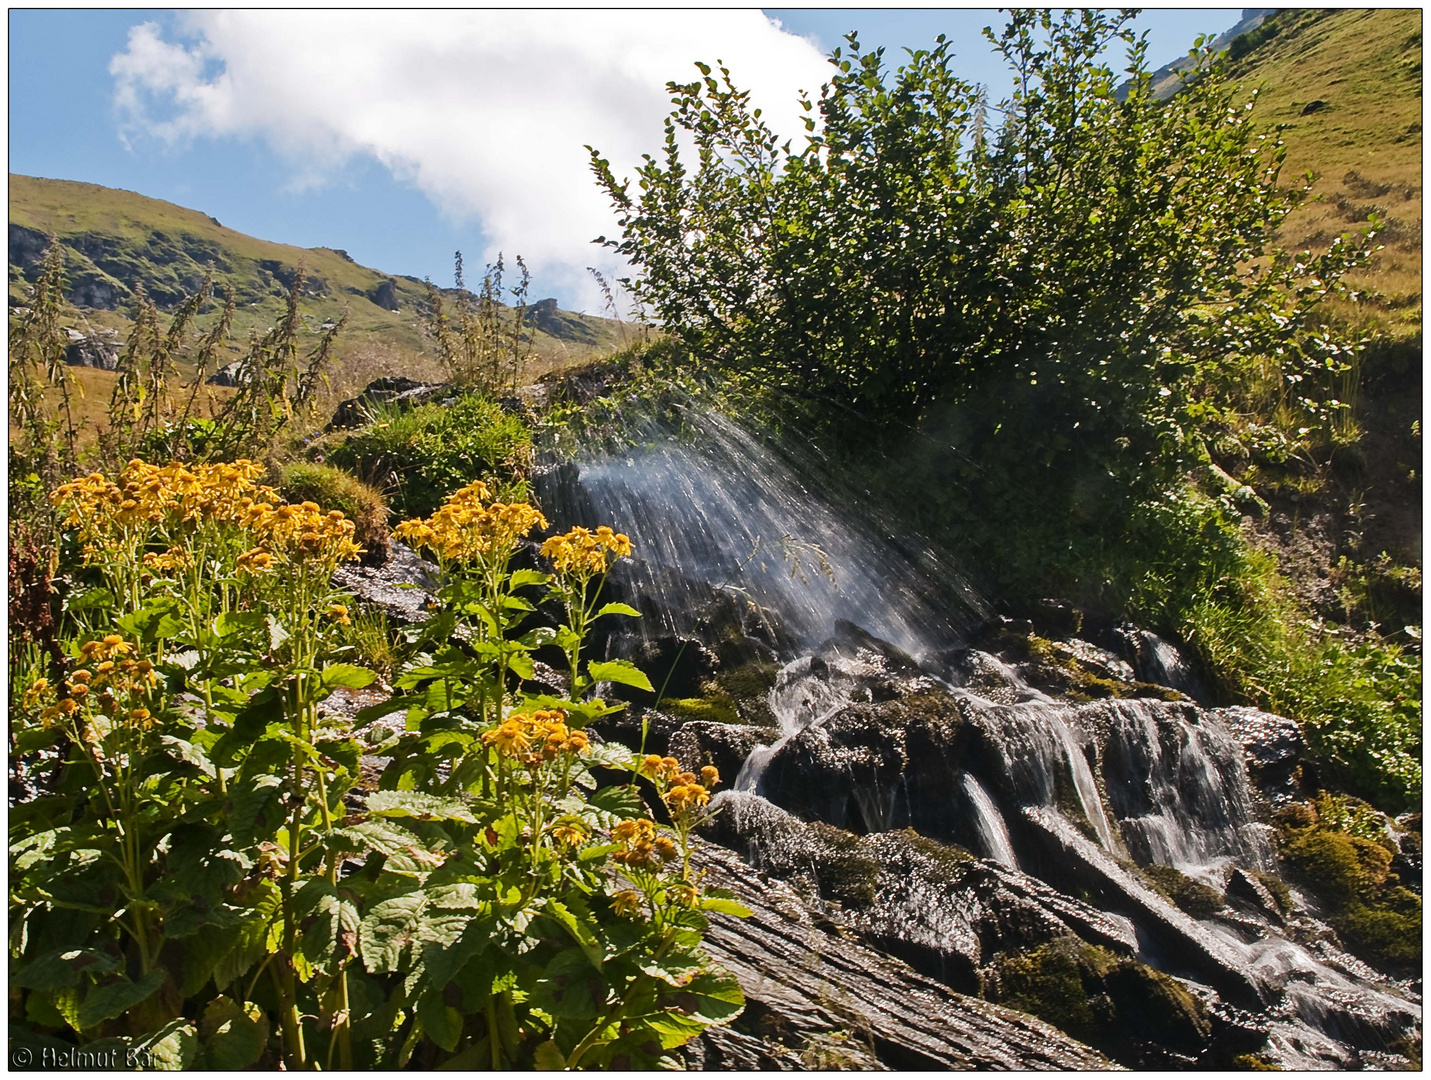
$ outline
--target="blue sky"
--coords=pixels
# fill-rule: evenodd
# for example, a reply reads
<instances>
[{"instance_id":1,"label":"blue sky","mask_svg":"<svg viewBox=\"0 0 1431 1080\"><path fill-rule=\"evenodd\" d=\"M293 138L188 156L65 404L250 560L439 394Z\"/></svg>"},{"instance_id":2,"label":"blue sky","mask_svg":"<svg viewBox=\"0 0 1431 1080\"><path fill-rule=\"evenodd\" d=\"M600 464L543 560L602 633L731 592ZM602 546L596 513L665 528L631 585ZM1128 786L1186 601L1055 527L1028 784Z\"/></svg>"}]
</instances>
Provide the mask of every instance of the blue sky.
<instances>
[{"instance_id":1,"label":"blue sky","mask_svg":"<svg viewBox=\"0 0 1431 1080\"><path fill-rule=\"evenodd\" d=\"M463 249L471 266L501 248L534 264L536 295L555 295L568 307L598 309L584 266L617 269L608 255L586 242L613 225L585 171L583 143L595 144L623 172L659 144L665 80L691 78L691 61L724 59L778 125L795 134L794 89L817 90L825 53L855 29L864 47L885 46L890 61L944 33L954 42L959 74L1003 95L1008 78L979 33L1002 16L991 10L771 10L780 27L753 11L423 13L257 12L177 14L158 10L10 10L10 171L121 187L200 210L245 233L294 245L344 247L359 263L449 283L454 249ZM1154 67L1185 53L1198 33L1224 31L1239 19L1238 9L1146 11L1137 24L1149 32Z\"/></svg>"}]
</instances>

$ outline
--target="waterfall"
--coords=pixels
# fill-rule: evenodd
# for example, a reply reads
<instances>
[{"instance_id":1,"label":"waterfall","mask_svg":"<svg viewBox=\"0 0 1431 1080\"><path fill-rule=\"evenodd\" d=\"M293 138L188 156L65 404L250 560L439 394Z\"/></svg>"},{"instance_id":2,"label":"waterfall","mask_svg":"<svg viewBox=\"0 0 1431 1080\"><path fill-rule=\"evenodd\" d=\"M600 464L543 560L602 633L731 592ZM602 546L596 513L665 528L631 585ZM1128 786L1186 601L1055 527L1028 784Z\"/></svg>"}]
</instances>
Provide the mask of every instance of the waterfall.
<instances>
[{"instance_id":1,"label":"waterfall","mask_svg":"<svg viewBox=\"0 0 1431 1080\"><path fill-rule=\"evenodd\" d=\"M635 556L612 576L655 610L637 630L651 638L662 633L689 636L699 631L699 615L714 589L774 620L800 644L811 647L830 634L837 619L847 619L914 655L954 642L980 601L920 540L887 537L861 516L857 499L837 507L819 493L834 490L834 481L806 481L819 463L804 461L799 474L786 459L723 416L687 410L681 436L658 431L649 446L581 462L574 481L570 469L552 470L536 478L539 500L552 520L589 526L609 524L632 537Z\"/></svg>"},{"instance_id":2,"label":"waterfall","mask_svg":"<svg viewBox=\"0 0 1431 1080\"><path fill-rule=\"evenodd\" d=\"M786 665L777 674L776 680L768 695L767 701L779 725L780 737L773 745L756 747L743 764L734 785L737 791L756 792L768 763L791 738L808 728L821 724L836 714L853 700L858 688L856 666L844 658L834 658L832 663L813 656L804 656Z\"/></svg>"},{"instance_id":3,"label":"waterfall","mask_svg":"<svg viewBox=\"0 0 1431 1080\"><path fill-rule=\"evenodd\" d=\"M964 773L961 779L961 786L974 812L976 832L983 845L985 856L1006 866L1017 869L1018 863L1007 826L988 792L976 777L969 773Z\"/></svg>"}]
</instances>

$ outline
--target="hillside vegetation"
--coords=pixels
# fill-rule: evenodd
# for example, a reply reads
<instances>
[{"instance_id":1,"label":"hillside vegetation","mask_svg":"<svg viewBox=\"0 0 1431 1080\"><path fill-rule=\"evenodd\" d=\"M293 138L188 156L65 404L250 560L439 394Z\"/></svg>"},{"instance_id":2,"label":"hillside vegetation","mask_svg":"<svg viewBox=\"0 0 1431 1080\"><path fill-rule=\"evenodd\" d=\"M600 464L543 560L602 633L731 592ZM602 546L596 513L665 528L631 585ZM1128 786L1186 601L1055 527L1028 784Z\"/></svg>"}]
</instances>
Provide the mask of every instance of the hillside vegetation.
<instances>
[{"instance_id":1,"label":"hillside vegetation","mask_svg":"<svg viewBox=\"0 0 1431 1080\"><path fill-rule=\"evenodd\" d=\"M1232 63L1232 76L1261 90L1256 108L1262 123L1279 125L1287 148L1284 179L1311 170L1317 177L1313 200L1284 221L1279 238L1286 247L1322 249L1336 236L1364 224L1374 212L1384 221L1377 238L1383 246L1365 267L1348 275L1348 282L1369 293L1362 319L1401 340L1421 333L1422 156L1421 117L1422 13L1416 9L1295 10L1278 11L1246 40L1259 42Z\"/></svg>"},{"instance_id":2,"label":"hillside vegetation","mask_svg":"<svg viewBox=\"0 0 1431 1080\"><path fill-rule=\"evenodd\" d=\"M439 376L433 347L426 335L427 286L422 281L361 266L340 249L296 247L249 237L200 212L130 192L87 183L10 175L10 303L22 305L51 233L65 248L69 299L78 330L112 330L124 338L130 329L137 284L165 312L199 289L208 263L213 264L219 290L235 289L237 306L229 355L237 359L251 330L265 331L282 317L289 287L300 264L307 275L301 314L312 332L348 313L347 325L334 344L336 392L343 393L380 374ZM535 374L587 358L621 344L621 326L611 320L560 311L553 302L531 299L528 319ZM216 317L222 303L210 303L196 323L201 332ZM105 372L85 373L102 395L109 396ZM480 272L469 265L469 284L480 285Z\"/></svg>"}]
</instances>

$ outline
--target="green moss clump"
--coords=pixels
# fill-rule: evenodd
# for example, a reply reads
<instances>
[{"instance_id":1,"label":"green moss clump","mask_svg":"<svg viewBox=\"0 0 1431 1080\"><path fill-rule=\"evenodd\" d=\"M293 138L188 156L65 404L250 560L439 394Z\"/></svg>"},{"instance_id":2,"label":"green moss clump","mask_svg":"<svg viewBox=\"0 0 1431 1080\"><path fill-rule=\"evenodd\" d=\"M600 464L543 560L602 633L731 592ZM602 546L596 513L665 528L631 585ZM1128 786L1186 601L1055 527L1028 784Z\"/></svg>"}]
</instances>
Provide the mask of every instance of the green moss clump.
<instances>
[{"instance_id":1,"label":"green moss clump","mask_svg":"<svg viewBox=\"0 0 1431 1080\"><path fill-rule=\"evenodd\" d=\"M1201 1050L1211 1031L1205 1008L1177 980L1142 964L1070 937L1000 961L991 984L995 1001L1036 1016L1117 1059L1123 1049L1156 1034L1156 1041L1169 1047Z\"/></svg>"},{"instance_id":2,"label":"green moss clump","mask_svg":"<svg viewBox=\"0 0 1431 1080\"><path fill-rule=\"evenodd\" d=\"M1231 1062L1233 1069L1244 1071L1281 1071L1279 1067L1253 1054L1241 1054L1234 1057Z\"/></svg>"},{"instance_id":3,"label":"green moss clump","mask_svg":"<svg viewBox=\"0 0 1431 1080\"><path fill-rule=\"evenodd\" d=\"M716 722L726 724L738 724L742 722L733 702L723 694L698 698L661 698L657 705L659 710L679 719L690 721L699 720Z\"/></svg>"},{"instance_id":4,"label":"green moss clump","mask_svg":"<svg viewBox=\"0 0 1431 1080\"><path fill-rule=\"evenodd\" d=\"M284 498L293 504L311 500L325 510L338 510L355 523L355 541L365 550L364 562L384 562L389 548L388 506L380 492L342 469L326 463L302 461L294 461L283 466L278 487Z\"/></svg>"},{"instance_id":5,"label":"green moss clump","mask_svg":"<svg viewBox=\"0 0 1431 1080\"><path fill-rule=\"evenodd\" d=\"M1372 832L1370 817L1326 796L1318 802L1316 810L1281 814L1283 860L1291 873L1328 906L1328 920L1350 950L1363 959L1397 976L1419 970L1421 963L1421 898L1404 887L1391 869L1393 853L1386 839L1375 840L1343 831L1337 826Z\"/></svg>"},{"instance_id":6,"label":"green moss clump","mask_svg":"<svg viewBox=\"0 0 1431 1080\"><path fill-rule=\"evenodd\" d=\"M1198 919L1210 918L1224 907L1224 897L1214 889L1185 875L1174 867L1154 864L1141 868L1142 876L1150 882L1154 888L1187 914Z\"/></svg>"},{"instance_id":7,"label":"green moss clump","mask_svg":"<svg viewBox=\"0 0 1431 1080\"><path fill-rule=\"evenodd\" d=\"M852 908L869 908L877 901L880 864L865 852L858 838L851 833L823 823L813 823L811 828L820 841L815 857L815 870L819 895L824 899Z\"/></svg>"}]
</instances>

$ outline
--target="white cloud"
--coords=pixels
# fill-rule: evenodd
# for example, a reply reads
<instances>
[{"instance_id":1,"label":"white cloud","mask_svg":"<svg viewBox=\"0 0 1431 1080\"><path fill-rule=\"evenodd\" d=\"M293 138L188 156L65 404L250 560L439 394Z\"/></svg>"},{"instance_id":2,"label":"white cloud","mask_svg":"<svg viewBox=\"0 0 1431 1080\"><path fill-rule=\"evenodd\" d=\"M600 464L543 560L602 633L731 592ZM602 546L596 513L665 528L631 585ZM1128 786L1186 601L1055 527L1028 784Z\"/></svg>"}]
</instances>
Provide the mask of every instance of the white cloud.
<instances>
[{"instance_id":1,"label":"white cloud","mask_svg":"<svg viewBox=\"0 0 1431 1080\"><path fill-rule=\"evenodd\" d=\"M198 137L263 139L293 163L295 185L319 185L349 158L367 154L419 189L453 220L478 222L492 244L485 256L524 254L542 286L592 296L583 268L599 256L590 239L616 231L609 206L591 178L584 143L598 148L621 176L630 175L643 152L658 153L668 104L665 83L695 78L694 61L724 61L776 131L797 141L804 130L796 91L818 92L829 66L812 42L788 33L758 11L253 11L190 12L176 41L166 40L153 22L132 28L127 48L110 62L124 137L146 135L176 145Z\"/></svg>"}]
</instances>

